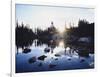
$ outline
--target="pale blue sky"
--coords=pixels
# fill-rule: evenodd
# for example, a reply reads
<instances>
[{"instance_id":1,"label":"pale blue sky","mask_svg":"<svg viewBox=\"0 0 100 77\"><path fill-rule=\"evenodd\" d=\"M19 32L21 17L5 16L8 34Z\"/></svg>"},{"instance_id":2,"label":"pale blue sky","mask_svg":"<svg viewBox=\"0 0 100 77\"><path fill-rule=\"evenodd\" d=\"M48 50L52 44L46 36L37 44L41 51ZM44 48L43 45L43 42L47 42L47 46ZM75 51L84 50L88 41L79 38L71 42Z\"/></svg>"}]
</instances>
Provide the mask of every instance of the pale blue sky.
<instances>
[{"instance_id":1,"label":"pale blue sky","mask_svg":"<svg viewBox=\"0 0 100 77\"><path fill-rule=\"evenodd\" d=\"M74 26L77 26L79 19L85 19L90 22L94 22L94 9L80 8L71 8L65 7L67 8L63 7L57 7L43 6L27 5L20 4L16 4L16 21L17 19L19 23L23 22L23 23L31 25L29 26L34 29L35 27L39 27L44 29L49 26L50 26L51 21L55 22L54 23L54 27L55 26L60 28L65 26L65 22L66 22L66 26L70 27L69 26L69 23L74 23Z\"/></svg>"}]
</instances>

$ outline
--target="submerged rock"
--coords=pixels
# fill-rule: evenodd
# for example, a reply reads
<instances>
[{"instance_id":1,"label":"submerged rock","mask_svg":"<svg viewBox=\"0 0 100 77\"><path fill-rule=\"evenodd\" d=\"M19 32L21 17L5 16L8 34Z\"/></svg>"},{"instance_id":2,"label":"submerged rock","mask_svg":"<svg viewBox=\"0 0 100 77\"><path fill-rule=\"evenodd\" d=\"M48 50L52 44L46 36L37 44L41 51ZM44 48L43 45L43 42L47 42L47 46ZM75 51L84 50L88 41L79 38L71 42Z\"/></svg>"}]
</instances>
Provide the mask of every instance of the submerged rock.
<instances>
[{"instance_id":1,"label":"submerged rock","mask_svg":"<svg viewBox=\"0 0 100 77\"><path fill-rule=\"evenodd\" d=\"M42 66L42 63L39 63L38 65L39 67Z\"/></svg>"},{"instance_id":2,"label":"submerged rock","mask_svg":"<svg viewBox=\"0 0 100 77\"><path fill-rule=\"evenodd\" d=\"M48 56L43 55L39 57L38 56L38 60L40 60L44 61L44 59Z\"/></svg>"},{"instance_id":3,"label":"submerged rock","mask_svg":"<svg viewBox=\"0 0 100 77\"><path fill-rule=\"evenodd\" d=\"M23 53L27 53L31 52L31 49L27 48L26 47L23 51Z\"/></svg>"},{"instance_id":4,"label":"submerged rock","mask_svg":"<svg viewBox=\"0 0 100 77\"><path fill-rule=\"evenodd\" d=\"M50 64L49 67L49 68L53 68L58 65L53 64Z\"/></svg>"},{"instance_id":5,"label":"submerged rock","mask_svg":"<svg viewBox=\"0 0 100 77\"><path fill-rule=\"evenodd\" d=\"M31 64L32 63L36 62L36 57L34 56L35 57L30 58L28 62Z\"/></svg>"},{"instance_id":6,"label":"submerged rock","mask_svg":"<svg viewBox=\"0 0 100 77\"><path fill-rule=\"evenodd\" d=\"M51 59L54 59L52 56Z\"/></svg>"},{"instance_id":7,"label":"submerged rock","mask_svg":"<svg viewBox=\"0 0 100 77\"><path fill-rule=\"evenodd\" d=\"M85 61L85 59L81 59L80 61L81 63Z\"/></svg>"},{"instance_id":8,"label":"submerged rock","mask_svg":"<svg viewBox=\"0 0 100 77\"><path fill-rule=\"evenodd\" d=\"M69 62L71 59L72 58L68 58Z\"/></svg>"},{"instance_id":9,"label":"submerged rock","mask_svg":"<svg viewBox=\"0 0 100 77\"><path fill-rule=\"evenodd\" d=\"M55 58L55 60L58 60L58 58Z\"/></svg>"}]
</instances>

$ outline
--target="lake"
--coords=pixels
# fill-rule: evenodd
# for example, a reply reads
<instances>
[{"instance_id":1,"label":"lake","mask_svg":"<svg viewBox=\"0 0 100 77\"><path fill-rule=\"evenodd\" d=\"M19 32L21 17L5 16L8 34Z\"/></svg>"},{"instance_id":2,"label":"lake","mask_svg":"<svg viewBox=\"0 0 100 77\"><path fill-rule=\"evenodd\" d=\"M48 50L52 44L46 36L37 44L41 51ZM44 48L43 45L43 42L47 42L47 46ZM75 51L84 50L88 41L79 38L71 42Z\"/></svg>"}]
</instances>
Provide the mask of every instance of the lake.
<instances>
[{"instance_id":1,"label":"lake","mask_svg":"<svg viewBox=\"0 0 100 77\"><path fill-rule=\"evenodd\" d=\"M18 55L16 52L16 73L32 72L36 72L49 71L64 70L82 69L87 69L94 68L94 54L89 54L89 57L83 57L79 56L77 52L75 51L72 53L68 52L70 51L70 47L67 47L66 50L66 54L65 52L64 45L63 47L63 42L60 42L59 45L54 48L53 49L53 53L51 53L52 48L50 47L47 46L49 45L44 44L36 46L35 46L34 42L33 45L30 47L31 51L27 53L23 53L21 49L18 50ZM51 50L48 52L43 51L47 48Z\"/></svg>"}]
</instances>

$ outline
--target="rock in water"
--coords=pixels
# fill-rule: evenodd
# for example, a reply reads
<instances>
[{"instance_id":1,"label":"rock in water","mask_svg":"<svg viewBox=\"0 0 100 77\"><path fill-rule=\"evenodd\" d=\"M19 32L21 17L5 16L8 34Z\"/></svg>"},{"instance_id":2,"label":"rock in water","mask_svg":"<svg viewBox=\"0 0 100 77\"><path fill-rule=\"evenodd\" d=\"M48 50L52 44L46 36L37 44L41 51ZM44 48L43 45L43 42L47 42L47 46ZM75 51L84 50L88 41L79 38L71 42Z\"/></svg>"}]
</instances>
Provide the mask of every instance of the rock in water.
<instances>
[{"instance_id":1,"label":"rock in water","mask_svg":"<svg viewBox=\"0 0 100 77\"><path fill-rule=\"evenodd\" d=\"M36 57L35 56L31 58L30 57L29 62L30 64L36 62Z\"/></svg>"},{"instance_id":2,"label":"rock in water","mask_svg":"<svg viewBox=\"0 0 100 77\"><path fill-rule=\"evenodd\" d=\"M80 63L81 61L81 63L85 61L85 59L81 59Z\"/></svg>"},{"instance_id":3,"label":"rock in water","mask_svg":"<svg viewBox=\"0 0 100 77\"><path fill-rule=\"evenodd\" d=\"M55 58L55 60L58 60L58 58Z\"/></svg>"},{"instance_id":4,"label":"rock in water","mask_svg":"<svg viewBox=\"0 0 100 77\"><path fill-rule=\"evenodd\" d=\"M60 57L62 55L58 54L55 54L56 57Z\"/></svg>"},{"instance_id":5,"label":"rock in water","mask_svg":"<svg viewBox=\"0 0 100 77\"><path fill-rule=\"evenodd\" d=\"M38 56L38 60L40 60L44 61L44 59L48 56L43 55L39 57Z\"/></svg>"},{"instance_id":6,"label":"rock in water","mask_svg":"<svg viewBox=\"0 0 100 77\"><path fill-rule=\"evenodd\" d=\"M71 59L72 58L68 58L69 62Z\"/></svg>"},{"instance_id":7,"label":"rock in water","mask_svg":"<svg viewBox=\"0 0 100 77\"><path fill-rule=\"evenodd\" d=\"M50 48L45 48L44 51L45 53L49 53L50 52Z\"/></svg>"},{"instance_id":8,"label":"rock in water","mask_svg":"<svg viewBox=\"0 0 100 77\"><path fill-rule=\"evenodd\" d=\"M31 49L27 48L26 47L23 51L23 53L27 53L31 52Z\"/></svg>"},{"instance_id":9,"label":"rock in water","mask_svg":"<svg viewBox=\"0 0 100 77\"><path fill-rule=\"evenodd\" d=\"M51 64L50 63L49 68L53 68L57 65L54 64Z\"/></svg>"}]
</instances>

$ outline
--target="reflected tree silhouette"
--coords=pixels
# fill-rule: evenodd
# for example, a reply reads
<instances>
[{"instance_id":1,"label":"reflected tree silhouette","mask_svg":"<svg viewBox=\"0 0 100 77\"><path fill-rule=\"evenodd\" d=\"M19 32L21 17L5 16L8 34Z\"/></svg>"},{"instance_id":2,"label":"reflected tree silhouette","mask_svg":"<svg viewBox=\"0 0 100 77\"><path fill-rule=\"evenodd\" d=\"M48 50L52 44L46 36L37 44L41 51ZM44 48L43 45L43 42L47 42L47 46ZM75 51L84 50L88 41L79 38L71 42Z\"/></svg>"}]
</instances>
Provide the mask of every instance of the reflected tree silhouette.
<instances>
[{"instance_id":1,"label":"reflected tree silhouette","mask_svg":"<svg viewBox=\"0 0 100 77\"><path fill-rule=\"evenodd\" d=\"M88 21L84 20L79 20L78 25L78 27L71 27L70 29L66 29L66 30L64 34L64 38L65 48L66 49L66 47L70 46L74 46L74 48L81 47L81 49L85 49L84 50L84 53L81 53L81 56L83 54L87 56L87 54L92 53L94 53L94 23L89 23ZM83 37L90 38L89 40L90 42L89 43L83 42L85 43L79 42L78 43L78 39L82 38ZM83 50L79 50L82 51L83 51ZM66 52L66 50L64 51ZM80 56L80 53L79 54Z\"/></svg>"}]
</instances>

